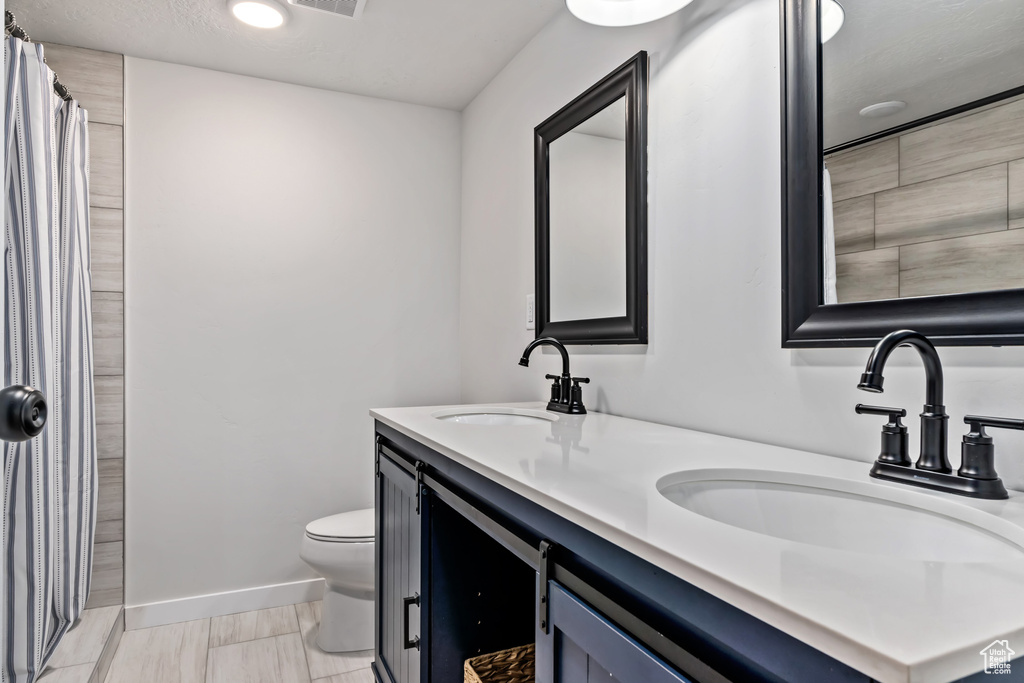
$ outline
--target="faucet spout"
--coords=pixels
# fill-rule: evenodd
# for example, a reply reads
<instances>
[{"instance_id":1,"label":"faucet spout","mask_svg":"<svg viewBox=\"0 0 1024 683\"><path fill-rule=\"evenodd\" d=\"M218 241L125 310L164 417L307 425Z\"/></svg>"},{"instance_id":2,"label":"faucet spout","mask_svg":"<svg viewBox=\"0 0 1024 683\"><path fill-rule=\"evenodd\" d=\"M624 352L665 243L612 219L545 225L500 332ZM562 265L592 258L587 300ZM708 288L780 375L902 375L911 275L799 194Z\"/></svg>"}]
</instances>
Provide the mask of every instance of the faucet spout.
<instances>
[{"instance_id":1,"label":"faucet spout","mask_svg":"<svg viewBox=\"0 0 1024 683\"><path fill-rule=\"evenodd\" d=\"M562 376L567 378L570 377L570 365L568 352L563 344L556 339L551 337L537 338L529 344L525 349L519 362L520 366L529 367L529 358L536 347L543 345L548 345L552 346L560 353L562 360Z\"/></svg>"},{"instance_id":2,"label":"faucet spout","mask_svg":"<svg viewBox=\"0 0 1024 683\"><path fill-rule=\"evenodd\" d=\"M926 375L926 404L934 406L943 405L943 373L939 356L934 346L923 334L910 330L900 330L889 334L878 343L870 355L864 372L858 385L859 389L875 393L882 393L884 378L882 372L890 354L898 346L912 346L918 351L924 364Z\"/></svg>"}]
</instances>

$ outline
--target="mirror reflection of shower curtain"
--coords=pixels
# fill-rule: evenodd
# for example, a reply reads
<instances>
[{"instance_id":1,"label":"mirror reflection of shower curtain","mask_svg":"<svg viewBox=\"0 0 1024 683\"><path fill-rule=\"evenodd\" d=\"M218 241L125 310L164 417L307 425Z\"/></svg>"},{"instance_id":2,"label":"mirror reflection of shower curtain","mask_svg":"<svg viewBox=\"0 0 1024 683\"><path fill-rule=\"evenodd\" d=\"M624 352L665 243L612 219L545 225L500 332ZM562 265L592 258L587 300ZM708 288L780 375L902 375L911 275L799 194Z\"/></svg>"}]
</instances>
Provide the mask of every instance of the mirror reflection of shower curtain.
<instances>
[{"instance_id":1,"label":"mirror reflection of shower curtain","mask_svg":"<svg viewBox=\"0 0 1024 683\"><path fill-rule=\"evenodd\" d=\"M823 260L823 304L833 304L838 303L836 284L836 263L834 222L832 192L830 174L827 168L823 163L822 230Z\"/></svg>"},{"instance_id":2,"label":"mirror reflection of shower curtain","mask_svg":"<svg viewBox=\"0 0 1024 683\"><path fill-rule=\"evenodd\" d=\"M7 36L5 44L5 150L4 301L2 330L5 349L2 385L25 384L42 391L49 406L49 418L41 434L21 443L3 443L3 522L0 532L0 676L2 683L30 683L36 679L58 643L84 609L91 576L97 485L91 306L88 189L88 136L86 112L74 102L65 102L53 92L54 75L43 62L43 46Z\"/></svg>"}]
</instances>

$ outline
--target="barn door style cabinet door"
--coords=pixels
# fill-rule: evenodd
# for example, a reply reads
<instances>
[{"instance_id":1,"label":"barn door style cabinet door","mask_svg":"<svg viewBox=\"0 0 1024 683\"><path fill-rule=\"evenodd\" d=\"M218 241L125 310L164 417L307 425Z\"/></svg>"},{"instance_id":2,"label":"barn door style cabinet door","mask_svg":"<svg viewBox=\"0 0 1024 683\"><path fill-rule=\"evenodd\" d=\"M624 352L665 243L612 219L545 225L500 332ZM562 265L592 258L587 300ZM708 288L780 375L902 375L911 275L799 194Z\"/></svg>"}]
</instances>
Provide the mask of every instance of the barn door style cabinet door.
<instances>
[{"instance_id":1,"label":"barn door style cabinet door","mask_svg":"<svg viewBox=\"0 0 1024 683\"><path fill-rule=\"evenodd\" d=\"M375 673L382 683L420 683L420 627L421 523L417 478L404 460L390 458L385 446L378 446L376 505L377 522L376 555L376 590L377 600Z\"/></svg>"},{"instance_id":2,"label":"barn door style cabinet door","mask_svg":"<svg viewBox=\"0 0 1024 683\"><path fill-rule=\"evenodd\" d=\"M538 627L537 636L536 683L694 683L692 679L681 675L581 600L554 581L548 583L548 617L545 628Z\"/></svg>"}]
</instances>

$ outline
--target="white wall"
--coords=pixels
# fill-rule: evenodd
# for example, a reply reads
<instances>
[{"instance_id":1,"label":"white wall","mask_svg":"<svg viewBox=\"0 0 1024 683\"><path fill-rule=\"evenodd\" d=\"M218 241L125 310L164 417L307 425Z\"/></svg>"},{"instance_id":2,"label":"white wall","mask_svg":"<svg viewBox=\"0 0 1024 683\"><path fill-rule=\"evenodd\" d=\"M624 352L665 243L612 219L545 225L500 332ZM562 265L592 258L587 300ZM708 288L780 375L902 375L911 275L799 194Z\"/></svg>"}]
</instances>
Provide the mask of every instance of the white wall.
<instances>
[{"instance_id":1,"label":"white wall","mask_svg":"<svg viewBox=\"0 0 1024 683\"><path fill-rule=\"evenodd\" d=\"M126 344L127 348L126 597L129 606L315 577L297 557L304 524L319 516L372 505L372 406L450 403L459 399L458 345L460 114L138 59L126 59Z\"/></svg>"},{"instance_id":2,"label":"white wall","mask_svg":"<svg viewBox=\"0 0 1024 683\"><path fill-rule=\"evenodd\" d=\"M574 374L593 378L584 395L590 407L621 415L869 461L877 455L880 419L853 414L857 401L904 406L915 416L924 400L923 372L912 350L898 350L887 372L887 393L877 397L854 389L868 354L866 349L788 351L780 346L780 229L779 6L776 0L724 3L698 0L683 11L659 22L627 29L606 29L585 25L564 12L551 22L463 112L462 283L462 389L465 402L543 399L547 386L542 373L558 368L555 357L524 370L516 361L533 333L525 329L525 296L533 290L532 128L642 48L651 52L649 237L651 341L648 347L571 347ZM944 349L952 456L957 462L965 412L1024 417L1024 349ZM1024 490L1024 433L996 431L998 469L1011 486ZM916 416L908 420L916 439Z\"/></svg>"}]
</instances>

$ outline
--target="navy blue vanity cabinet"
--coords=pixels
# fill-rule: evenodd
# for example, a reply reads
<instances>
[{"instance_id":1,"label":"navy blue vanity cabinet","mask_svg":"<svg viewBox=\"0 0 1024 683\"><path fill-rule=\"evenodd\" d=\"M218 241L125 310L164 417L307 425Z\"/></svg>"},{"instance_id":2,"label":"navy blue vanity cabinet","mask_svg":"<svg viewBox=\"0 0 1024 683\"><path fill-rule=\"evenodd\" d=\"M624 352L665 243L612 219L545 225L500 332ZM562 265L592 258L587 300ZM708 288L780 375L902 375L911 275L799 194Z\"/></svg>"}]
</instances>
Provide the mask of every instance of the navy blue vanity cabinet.
<instances>
[{"instance_id":1,"label":"navy blue vanity cabinet","mask_svg":"<svg viewBox=\"0 0 1024 683\"><path fill-rule=\"evenodd\" d=\"M376 505L377 524L376 545L376 586L377 604L375 660L373 665L377 678L384 683L420 683L420 630L421 518L419 508L418 485L414 467L401 458L390 459L384 447L378 447L377 460Z\"/></svg>"},{"instance_id":2,"label":"navy blue vanity cabinet","mask_svg":"<svg viewBox=\"0 0 1024 683\"><path fill-rule=\"evenodd\" d=\"M536 683L693 683L690 679L678 673L635 640L554 581L548 581L548 617L545 628L538 627L536 642Z\"/></svg>"},{"instance_id":3,"label":"navy blue vanity cabinet","mask_svg":"<svg viewBox=\"0 0 1024 683\"><path fill-rule=\"evenodd\" d=\"M388 426L378 423L378 598L377 655L373 667L379 683L461 683L464 661L476 656L535 643L537 683L803 683L870 683L870 678L614 544Z\"/></svg>"}]
</instances>

